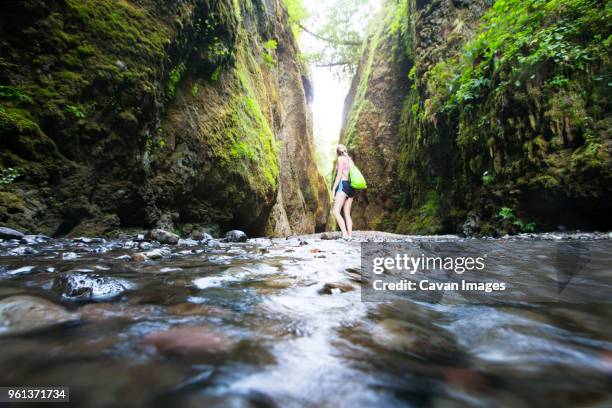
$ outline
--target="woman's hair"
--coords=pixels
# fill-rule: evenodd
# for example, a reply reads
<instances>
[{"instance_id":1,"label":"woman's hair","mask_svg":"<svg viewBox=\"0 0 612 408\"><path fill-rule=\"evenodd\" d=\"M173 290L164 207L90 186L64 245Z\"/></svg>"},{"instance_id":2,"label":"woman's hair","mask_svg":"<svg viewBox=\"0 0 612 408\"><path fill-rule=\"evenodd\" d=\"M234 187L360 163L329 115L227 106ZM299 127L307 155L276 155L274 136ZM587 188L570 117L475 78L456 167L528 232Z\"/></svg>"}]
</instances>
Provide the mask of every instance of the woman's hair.
<instances>
[{"instance_id":1,"label":"woman's hair","mask_svg":"<svg viewBox=\"0 0 612 408\"><path fill-rule=\"evenodd\" d=\"M339 144L336 149L337 156L339 156L347 154L347 149L345 145L341 144Z\"/></svg>"}]
</instances>

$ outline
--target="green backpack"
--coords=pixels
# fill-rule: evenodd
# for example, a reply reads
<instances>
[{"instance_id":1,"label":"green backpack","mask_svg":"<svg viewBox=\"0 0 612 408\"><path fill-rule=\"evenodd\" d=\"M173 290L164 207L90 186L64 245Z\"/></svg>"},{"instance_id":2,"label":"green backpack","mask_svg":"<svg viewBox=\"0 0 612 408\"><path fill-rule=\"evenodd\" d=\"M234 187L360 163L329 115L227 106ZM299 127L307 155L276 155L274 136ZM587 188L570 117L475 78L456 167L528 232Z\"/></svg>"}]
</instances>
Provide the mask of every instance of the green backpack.
<instances>
[{"instance_id":1,"label":"green backpack","mask_svg":"<svg viewBox=\"0 0 612 408\"><path fill-rule=\"evenodd\" d=\"M367 185L365 179L359 169L354 164L352 160L350 160L349 176L350 182L351 187L356 190L365 189L367 188Z\"/></svg>"}]
</instances>

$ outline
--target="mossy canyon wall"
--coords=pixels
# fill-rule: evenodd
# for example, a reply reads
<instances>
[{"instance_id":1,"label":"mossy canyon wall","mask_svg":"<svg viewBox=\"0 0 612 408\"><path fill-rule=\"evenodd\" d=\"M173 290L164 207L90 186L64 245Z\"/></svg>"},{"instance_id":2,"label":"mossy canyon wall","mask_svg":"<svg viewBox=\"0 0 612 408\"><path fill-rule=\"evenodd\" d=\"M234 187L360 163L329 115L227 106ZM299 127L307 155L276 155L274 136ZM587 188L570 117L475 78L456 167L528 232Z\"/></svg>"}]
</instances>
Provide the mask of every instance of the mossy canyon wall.
<instances>
[{"instance_id":1,"label":"mossy canyon wall","mask_svg":"<svg viewBox=\"0 0 612 408\"><path fill-rule=\"evenodd\" d=\"M201 228L223 229L240 228L253 235L283 235L312 232L325 226L328 210L328 191L314 164L311 117L307 102L309 82L297 59L296 43L287 21L286 10L280 0L188 0L168 2L159 0L62 0L58 1L27 0L0 3L0 134L2 177L0 188L0 224L55 235L104 234L127 228L160 227L187 232Z\"/></svg>"},{"instance_id":2,"label":"mossy canyon wall","mask_svg":"<svg viewBox=\"0 0 612 408\"><path fill-rule=\"evenodd\" d=\"M609 96L612 89L610 59L612 40L612 10L609 2L590 0L389 0L370 32L361 62L346 102L342 137L368 181L368 190L357 197L355 219L357 227L408 233L464 232L469 235L516 233L559 228L612 229L612 147Z\"/></svg>"}]
</instances>

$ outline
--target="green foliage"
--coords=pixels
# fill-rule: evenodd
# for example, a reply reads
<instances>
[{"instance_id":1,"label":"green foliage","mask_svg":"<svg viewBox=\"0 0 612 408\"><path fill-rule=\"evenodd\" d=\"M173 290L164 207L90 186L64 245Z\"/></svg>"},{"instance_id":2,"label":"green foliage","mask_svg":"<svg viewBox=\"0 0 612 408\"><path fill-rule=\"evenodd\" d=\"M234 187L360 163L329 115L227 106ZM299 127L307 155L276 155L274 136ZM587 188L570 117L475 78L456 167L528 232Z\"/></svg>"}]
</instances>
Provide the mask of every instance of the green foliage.
<instances>
[{"instance_id":1,"label":"green foliage","mask_svg":"<svg viewBox=\"0 0 612 408\"><path fill-rule=\"evenodd\" d=\"M276 40L275 39L271 39L265 42L264 41L263 48L267 51L273 51L277 49L278 44Z\"/></svg>"},{"instance_id":2,"label":"green foliage","mask_svg":"<svg viewBox=\"0 0 612 408\"><path fill-rule=\"evenodd\" d=\"M515 215L512 209L508 207L502 207L498 214L502 219L511 222L515 226L522 232L531 232L535 231L536 224L533 222L526 223Z\"/></svg>"},{"instance_id":3,"label":"green foliage","mask_svg":"<svg viewBox=\"0 0 612 408\"><path fill-rule=\"evenodd\" d=\"M271 67L275 66L277 62L273 55L274 52L277 48L277 42L275 39L271 39L263 43L264 52L263 50L263 59L267 66Z\"/></svg>"},{"instance_id":4,"label":"green foliage","mask_svg":"<svg viewBox=\"0 0 612 408\"><path fill-rule=\"evenodd\" d=\"M499 212L499 216L500 216L505 220L510 219L514 219L515 217L514 213L512 209L508 207L502 207L500 211Z\"/></svg>"},{"instance_id":5,"label":"green foliage","mask_svg":"<svg viewBox=\"0 0 612 408\"><path fill-rule=\"evenodd\" d=\"M514 202L528 217L533 207L522 199L532 194L546 192L579 205L590 200L603 200L612 178L609 149L602 148L610 143L609 77L612 33L612 9L609 2L589 0L497 0L482 18L474 33L464 35L469 39L458 49L445 40L441 43L442 55L435 55L439 48L415 63L415 90L419 95L418 104L412 99L405 123L408 132L403 138L407 159L400 164L406 166L404 183L428 186L427 175L435 168L435 173L444 173L449 181L445 189L449 207L461 209L456 224L470 211L491 214L501 196L518 200ZM500 214L507 228L525 232L534 230L536 224L522 220L505 208ZM549 228L549 217L537 220L541 228ZM424 71L418 68L434 64L432 69ZM469 21L470 27L476 27L475 21ZM441 157L436 153L446 151Z\"/></svg>"},{"instance_id":6,"label":"green foliage","mask_svg":"<svg viewBox=\"0 0 612 408\"><path fill-rule=\"evenodd\" d=\"M69 113L70 113L75 116L73 117L80 118L85 118L86 114L85 113L80 106L67 104L69 105L65 105L64 110Z\"/></svg>"},{"instance_id":7,"label":"green foliage","mask_svg":"<svg viewBox=\"0 0 612 408\"><path fill-rule=\"evenodd\" d=\"M16 87L10 86L0 86L0 97L7 99L25 103L33 103L33 98L28 95Z\"/></svg>"},{"instance_id":8,"label":"green foliage","mask_svg":"<svg viewBox=\"0 0 612 408\"><path fill-rule=\"evenodd\" d=\"M148 154L151 155L154 153L156 148L162 149L166 144L166 140L164 136L164 132L163 128L158 128L155 133L148 135L146 141L145 147Z\"/></svg>"},{"instance_id":9,"label":"green foliage","mask_svg":"<svg viewBox=\"0 0 612 408\"><path fill-rule=\"evenodd\" d=\"M490 174L486 173L482 175L482 181L484 185L491 185L494 181L494 176Z\"/></svg>"},{"instance_id":10,"label":"green foliage","mask_svg":"<svg viewBox=\"0 0 612 408\"><path fill-rule=\"evenodd\" d=\"M587 74L595 62L609 52L601 38L601 32L610 32L610 11L602 12L596 0L497 0L492 8L486 13L480 33L463 47L461 55L441 62L433 70L431 76L431 91L447 88L436 96L448 110L458 107L469 110L470 106L478 103L489 94L499 94L509 88L522 88L527 81L536 80L542 73L537 69L544 64L554 64L555 71L560 73L550 79L549 84L555 86L567 86L569 76ZM531 73L531 77L525 78L525 72Z\"/></svg>"},{"instance_id":11,"label":"green foliage","mask_svg":"<svg viewBox=\"0 0 612 408\"><path fill-rule=\"evenodd\" d=\"M10 167L6 168L0 167L0 185L7 185L13 183L15 179L22 175L23 174L21 170L19 169Z\"/></svg>"},{"instance_id":12,"label":"green foliage","mask_svg":"<svg viewBox=\"0 0 612 408\"><path fill-rule=\"evenodd\" d=\"M174 98L176 91L177 84L179 83L186 69L185 63L181 63L170 71L167 89L167 97L170 101Z\"/></svg>"},{"instance_id":13,"label":"green foliage","mask_svg":"<svg viewBox=\"0 0 612 408\"><path fill-rule=\"evenodd\" d=\"M263 82L263 72L252 54L245 49L238 49L236 68L230 73L237 81L237 86L232 92L220 124L215 125L207 136L212 151L218 159L220 164L219 168L243 178L252 187L262 194L268 194L277 187L279 170L277 161L278 153L275 137L260 101L262 97L268 95Z\"/></svg>"},{"instance_id":14,"label":"green foliage","mask_svg":"<svg viewBox=\"0 0 612 408\"><path fill-rule=\"evenodd\" d=\"M366 23L371 20L373 8L372 3L368 0L331 0L312 7L310 16L300 24L302 28L314 41L309 42L309 48L305 54L305 59L319 67L329 67L337 76L350 78L355 72L360 59L363 45L366 34ZM379 19L372 19L380 24Z\"/></svg>"},{"instance_id":15,"label":"green foliage","mask_svg":"<svg viewBox=\"0 0 612 408\"><path fill-rule=\"evenodd\" d=\"M198 83L194 83L192 86L191 91L192 96L195 97L198 95L199 91L199 85Z\"/></svg>"},{"instance_id":16,"label":"green foliage","mask_svg":"<svg viewBox=\"0 0 612 408\"><path fill-rule=\"evenodd\" d=\"M242 21L241 11L240 4L240 0L233 0L232 6L233 6L234 13L236 17L239 22Z\"/></svg>"},{"instance_id":17,"label":"green foliage","mask_svg":"<svg viewBox=\"0 0 612 408\"><path fill-rule=\"evenodd\" d=\"M308 17L308 13L305 7L304 8L303 0L283 0L284 5L287 9L288 16L292 31L297 41L300 35L301 30L300 26L304 20Z\"/></svg>"},{"instance_id":18,"label":"green foliage","mask_svg":"<svg viewBox=\"0 0 612 408\"><path fill-rule=\"evenodd\" d=\"M417 68L413 65L410 70L408 76L408 77L410 80L414 80L415 72L415 68Z\"/></svg>"},{"instance_id":19,"label":"green foliage","mask_svg":"<svg viewBox=\"0 0 612 408\"><path fill-rule=\"evenodd\" d=\"M217 66L211 75L211 80L214 81L218 81L219 78L221 73L222 73L222 68Z\"/></svg>"}]
</instances>

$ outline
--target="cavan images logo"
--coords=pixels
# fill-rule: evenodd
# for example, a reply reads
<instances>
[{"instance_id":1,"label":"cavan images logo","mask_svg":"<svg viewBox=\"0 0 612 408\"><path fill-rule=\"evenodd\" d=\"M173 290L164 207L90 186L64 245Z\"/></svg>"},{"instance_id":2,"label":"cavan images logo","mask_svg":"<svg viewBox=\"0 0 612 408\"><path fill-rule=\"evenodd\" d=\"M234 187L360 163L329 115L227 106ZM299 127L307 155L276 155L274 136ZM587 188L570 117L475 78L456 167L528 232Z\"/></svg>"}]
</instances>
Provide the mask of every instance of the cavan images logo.
<instances>
[{"instance_id":1,"label":"cavan images logo","mask_svg":"<svg viewBox=\"0 0 612 408\"><path fill-rule=\"evenodd\" d=\"M506 240L472 241L451 240L440 242L435 241L368 243L362 243L362 301L387 301L402 298L433 303L443 302L452 303L557 302L581 303L610 302L608 294L612 287L612 274L609 270L612 242L606 240L594 242L539 240Z\"/></svg>"}]
</instances>

